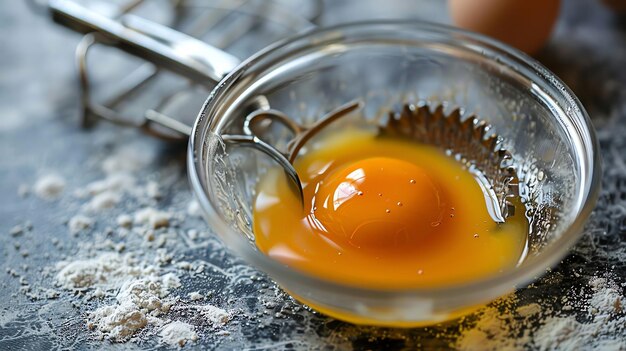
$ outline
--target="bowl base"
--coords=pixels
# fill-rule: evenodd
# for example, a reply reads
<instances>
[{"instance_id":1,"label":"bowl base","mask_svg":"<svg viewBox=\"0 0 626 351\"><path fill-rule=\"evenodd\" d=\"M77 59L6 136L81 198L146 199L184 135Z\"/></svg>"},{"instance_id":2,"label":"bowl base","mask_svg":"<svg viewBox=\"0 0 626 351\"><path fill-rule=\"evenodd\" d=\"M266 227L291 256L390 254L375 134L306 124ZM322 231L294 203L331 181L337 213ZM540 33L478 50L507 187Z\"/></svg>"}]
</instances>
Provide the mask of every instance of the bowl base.
<instances>
[{"instance_id":1,"label":"bowl base","mask_svg":"<svg viewBox=\"0 0 626 351\"><path fill-rule=\"evenodd\" d=\"M289 291L281 287L285 292L301 303L318 312L330 317L346 322L358 325L397 328L413 328L426 327L454 320L471 313L486 305L484 304L475 305L452 311L445 314L440 314L429 319L409 321L387 320L382 320L375 317L369 317L352 313L337 310L316 304Z\"/></svg>"}]
</instances>

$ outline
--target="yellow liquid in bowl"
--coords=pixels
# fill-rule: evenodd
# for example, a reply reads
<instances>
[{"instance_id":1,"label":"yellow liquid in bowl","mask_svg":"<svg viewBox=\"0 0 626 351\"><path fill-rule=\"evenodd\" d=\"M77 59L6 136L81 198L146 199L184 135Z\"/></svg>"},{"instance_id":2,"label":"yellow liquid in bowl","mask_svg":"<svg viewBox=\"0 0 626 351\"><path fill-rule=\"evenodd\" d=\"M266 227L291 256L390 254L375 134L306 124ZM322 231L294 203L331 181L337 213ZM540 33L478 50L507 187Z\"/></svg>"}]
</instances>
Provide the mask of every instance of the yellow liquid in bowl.
<instances>
[{"instance_id":1,"label":"yellow liquid in bowl","mask_svg":"<svg viewBox=\"0 0 626 351\"><path fill-rule=\"evenodd\" d=\"M494 222L487 210L484 193L474 177L455 160L434 147L410 141L378 137L368 132L354 131L325 137L297 159L294 165L303 183L304 209L290 187L282 169L270 170L260 181L253 211L255 240L259 249L270 257L292 268L327 280L360 287L392 289L405 288L433 288L457 285L485 278L515 267L523 254L527 239L528 225L522 208L516 208L516 214L500 224Z\"/></svg>"}]
</instances>

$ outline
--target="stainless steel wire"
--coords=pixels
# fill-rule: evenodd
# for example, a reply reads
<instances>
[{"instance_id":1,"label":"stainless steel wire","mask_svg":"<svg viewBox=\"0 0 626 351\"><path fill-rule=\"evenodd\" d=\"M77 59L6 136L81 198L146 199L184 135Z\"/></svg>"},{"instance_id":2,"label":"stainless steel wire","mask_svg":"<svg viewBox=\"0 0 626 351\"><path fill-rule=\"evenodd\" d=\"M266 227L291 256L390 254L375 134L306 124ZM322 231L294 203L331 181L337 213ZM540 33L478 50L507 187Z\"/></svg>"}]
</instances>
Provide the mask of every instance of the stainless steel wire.
<instances>
[{"instance_id":1,"label":"stainless steel wire","mask_svg":"<svg viewBox=\"0 0 626 351\"><path fill-rule=\"evenodd\" d=\"M152 135L168 140L185 141L190 128L179 116L173 116L163 112L178 92L163 96L153 107L148 107L139 119L124 114L118 107L130 100L147 86L165 70L175 73L188 80L188 89L202 88L208 91L240 62L238 58L220 49L228 47L246 35L262 21L278 22L294 31L312 26L323 10L322 0L309 0L313 5L312 13L305 17L284 9L280 3L275 1L229 0L202 2L187 0L170 1L170 11L174 14L169 27L131 13L144 4L146 0L130 0L121 4L113 14L101 14L73 0L51 0L48 4L51 15L55 21L85 35L78 45L75 54L81 90L81 124L86 127L93 125L98 120L105 120L119 125L140 128ZM98 45L112 46L146 61L128 74L118 83L112 96L101 103L94 98L92 75L89 65L89 56ZM217 46L212 46L197 38L213 30L234 13L245 14L245 21L238 21L236 26L231 26L226 30L220 30ZM211 8L200 15L191 19L189 8ZM187 27L186 34L172 28L179 27L184 23Z\"/></svg>"}]
</instances>

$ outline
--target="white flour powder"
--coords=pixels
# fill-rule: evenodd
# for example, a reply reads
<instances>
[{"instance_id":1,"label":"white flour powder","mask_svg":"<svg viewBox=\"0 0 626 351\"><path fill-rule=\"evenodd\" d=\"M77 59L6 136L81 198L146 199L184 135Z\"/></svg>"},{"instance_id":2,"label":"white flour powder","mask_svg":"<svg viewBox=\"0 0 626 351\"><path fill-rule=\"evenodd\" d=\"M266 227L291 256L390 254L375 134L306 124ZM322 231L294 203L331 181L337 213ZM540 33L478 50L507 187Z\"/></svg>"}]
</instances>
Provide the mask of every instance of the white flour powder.
<instances>
[{"instance_id":1,"label":"white flour powder","mask_svg":"<svg viewBox=\"0 0 626 351\"><path fill-rule=\"evenodd\" d=\"M142 225L148 225L150 228L155 229L163 227L167 227L169 225L169 221L171 214L161 211L156 210L152 208L145 208L136 212L134 218L134 223Z\"/></svg>"},{"instance_id":2,"label":"white flour powder","mask_svg":"<svg viewBox=\"0 0 626 351\"><path fill-rule=\"evenodd\" d=\"M476 324L471 329L463 330L455 346L461 350L512 350L523 349L531 345L538 350L626 350L626 317L622 309L626 299L621 293L620 287L608 279L596 277L588 281L592 292L584 298L571 302L578 309L586 308L590 312L586 321L578 321L574 315L554 315L553 311L543 309L535 303L515 308L512 298L504 299L492 306L485 309Z\"/></svg>"},{"instance_id":3,"label":"white flour powder","mask_svg":"<svg viewBox=\"0 0 626 351\"><path fill-rule=\"evenodd\" d=\"M53 199L59 196L64 191L66 184L65 180L60 176L56 174L48 174L38 179L34 185L33 188L34 193L39 197L45 199Z\"/></svg>"},{"instance_id":4,"label":"white flour powder","mask_svg":"<svg viewBox=\"0 0 626 351\"><path fill-rule=\"evenodd\" d=\"M57 264L58 272L56 276L57 283L64 289L94 288L98 287L105 290L117 289L130 278L154 274L157 267L146 265L138 261L132 254L121 255L117 253L105 252L94 258L88 259L82 259L71 261L62 261Z\"/></svg>"},{"instance_id":5,"label":"white flour powder","mask_svg":"<svg viewBox=\"0 0 626 351\"><path fill-rule=\"evenodd\" d=\"M150 333L159 335L163 343L174 346L182 346L199 338L194 326L183 321L173 320L168 315L172 306L182 301L172 292L181 287L180 273L189 271L189 262L173 263L173 257L165 247L167 240L179 240L176 235L167 231L174 213L154 208L161 195L158 182L148 181L145 185L139 184L133 174L145 164L145 156L125 147L123 154L119 152L103 161L104 179L95 181L74 192L75 197L85 201L81 208L82 212L68 220L68 228L72 235L95 227L96 223L112 223L116 228L107 229L108 234L116 233L121 239L134 232L146 237L145 241L124 240L115 243L108 239L81 243L83 258L64 260L57 264L55 277L58 287L84 294L89 299L96 299L98 306L87 314L87 326L99 338L119 342L131 340L141 330L149 327ZM191 316L201 316L204 324L218 328L228 322L232 316L226 310L210 305L185 305L180 308L189 311ZM34 188L38 195L49 199L60 194L65 185L61 178L49 176L38 181ZM111 218L107 214L128 197L142 205L132 214L120 214ZM205 297L196 292L188 295L190 301L198 301Z\"/></svg>"},{"instance_id":6,"label":"white flour powder","mask_svg":"<svg viewBox=\"0 0 626 351\"><path fill-rule=\"evenodd\" d=\"M161 340L166 343L172 346L178 346L182 347L189 341L195 341L199 338L193 328L193 326L183 322L176 321L166 325L160 332Z\"/></svg>"},{"instance_id":7,"label":"white flour powder","mask_svg":"<svg viewBox=\"0 0 626 351\"><path fill-rule=\"evenodd\" d=\"M158 326L164 323L159 317L163 313L167 312L176 299L165 299L169 293L169 287L176 287L180 285L178 278L148 277L125 281L117 295L115 304L101 307L90 314L88 324L89 328L114 341L124 341L131 337L140 329L149 324Z\"/></svg>"},{"instance_id":8,"label":"white flour powder","mask_svg":"<svg viewBox=\"0 0 626 351\"><path fill-rule=\"evenodd\" d=\"M191 301L195 301L200 300L204 298L204 296L198 292L193 292L189 294L189 297Z\"/></svg>"},{"instance_id":9,"label":"white flour powder","mask_svg":"<svg viewBox=\"0 0 626 351\"><path fill-rule=\"evenodd\" d=\"M230 313L229 313L223 309L210 305L197 305L192 307L194 308L208 321L215 325L223 325L230 321L231 317Z\"/></svg>"},{"instance_id":10,"label":"white flour powder","mask_svg":"<svg viewBox=\"0 0 626 351\"><path fill-rule=\"evenodd\" d=\"M588 305L589 320L584 322L577 321L575 317L550 317L543 321L543 326L535 333L535 344L541 350L578 350L582 349L589 350L626 350L626 317L621 313L623 304L626 299L620 292L620 287L604 278L593 278L590 282L593 291L588 301L583 302ZM622 334L623 338L614 337Z\"/></svg>"},{"instance_id":11,"label":"white flour powder","mask_svg":"<svg viewBox=\"0 0 626 351\"><path fill-rule=\"evenodd\" d=\"M93 226L95 222L92 218L82 215L77 215L73 217L68 221L68 227L71 234L76 234L80 232Z\"/></svg>"},{"instance_id":12,"label":"white flour powder","mask_svg":"<svg viewBox=\"0 0 626 351\"><path fill-rule=\"evenodd\" d=\"M110 191L100 193L96 195L85 205L85 209L93 213L96 213L102 210L113 208L115 206L120 202L121 198L120 194Z\"/></svg>"}]
</instances>

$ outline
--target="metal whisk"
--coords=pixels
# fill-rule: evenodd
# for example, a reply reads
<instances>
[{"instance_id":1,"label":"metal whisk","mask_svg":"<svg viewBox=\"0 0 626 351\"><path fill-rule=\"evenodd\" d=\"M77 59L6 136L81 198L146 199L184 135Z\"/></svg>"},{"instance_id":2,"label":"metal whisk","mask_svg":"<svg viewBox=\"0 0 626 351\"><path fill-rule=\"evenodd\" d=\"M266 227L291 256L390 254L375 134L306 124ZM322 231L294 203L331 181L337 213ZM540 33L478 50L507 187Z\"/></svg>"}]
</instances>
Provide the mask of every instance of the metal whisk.
<instances>
[{"instance_id":1,"label":"metal whisk","mask_svg":"<svg viewBox=\"0 0 626 351\"><path fill-rule=\"evenodd\" d=\"M199 3L188 0L170 0L173 16L172 25L177 26L185 22L189 35L133 14L134 10L145 4L155 5L144 0L129 0L120 6L115 13L104 15L88 8L72 0L49 0L49 11L54 21L85 35L76 49L76 58L81 87L82 126L90 126L99 118L119 125L140 128L150 134L164 139L186 141L191 129L183 116L172 116L162 112L180 96L180 91L160 98L157 106L147 109L139 120L123 114L118 107L127 102L164 71L172 72L190 81L187 90L201 88L208 92L228 73L240 63L240 59L197 38L210 31L232 14L246 14L238 17L237 24L219 33L219 47L227 47L246 36L263 21L279 22L285 27L297 31L314 26L313 22L320 16L323 10L322 0L306 0L313 8L311 15L303 16L288 10L276 1L232 0L219 0ZM92 79L88 64L88 54L98 45L112 46L141 59L147 61L128 74L114 95L102 104L93 99ZM192 5L206 7L210 6L215 10L203 12L201 16L190 18L185 8Z\"/></svg>"},{"instance_id":2,"label":"metal whisk","mask_svg":"<svg viewBox=\"0 0 626 351\"><path fill-rule=\"evenodd\" d=\"M516 171L509 163L512 158L511 153L502 148L501 138L490 132L491 126L474 116L463 119L460 108L455 109L449 114L445 114L443 105L437 105L432 109L426 105L418 106L411 104L405 104L400 112L390 111L386 122L379 125L378 138L403 138L409 141L436 146L463 163L471 171L485 192L489 194L487 208L494 221L502 224L507 217L514 215L514 206L509 202L510 198L518 195L518 179ZM362 108L364 102L356 100L343 105L329 112L312 125L308 127L299 124L280 111L271 109L254 111L245 118L242 135L221 135L224 141L234 145L254 148L268 155L284 169L292 186L298 194L302 203L304 203L302 184L293 163L302 147L313 137L334 122ZM278 123L286 127L293 135L283 152L263 140L263 134L254 131L254 125L266 121Z\"/></svg>"}]
</instances>

